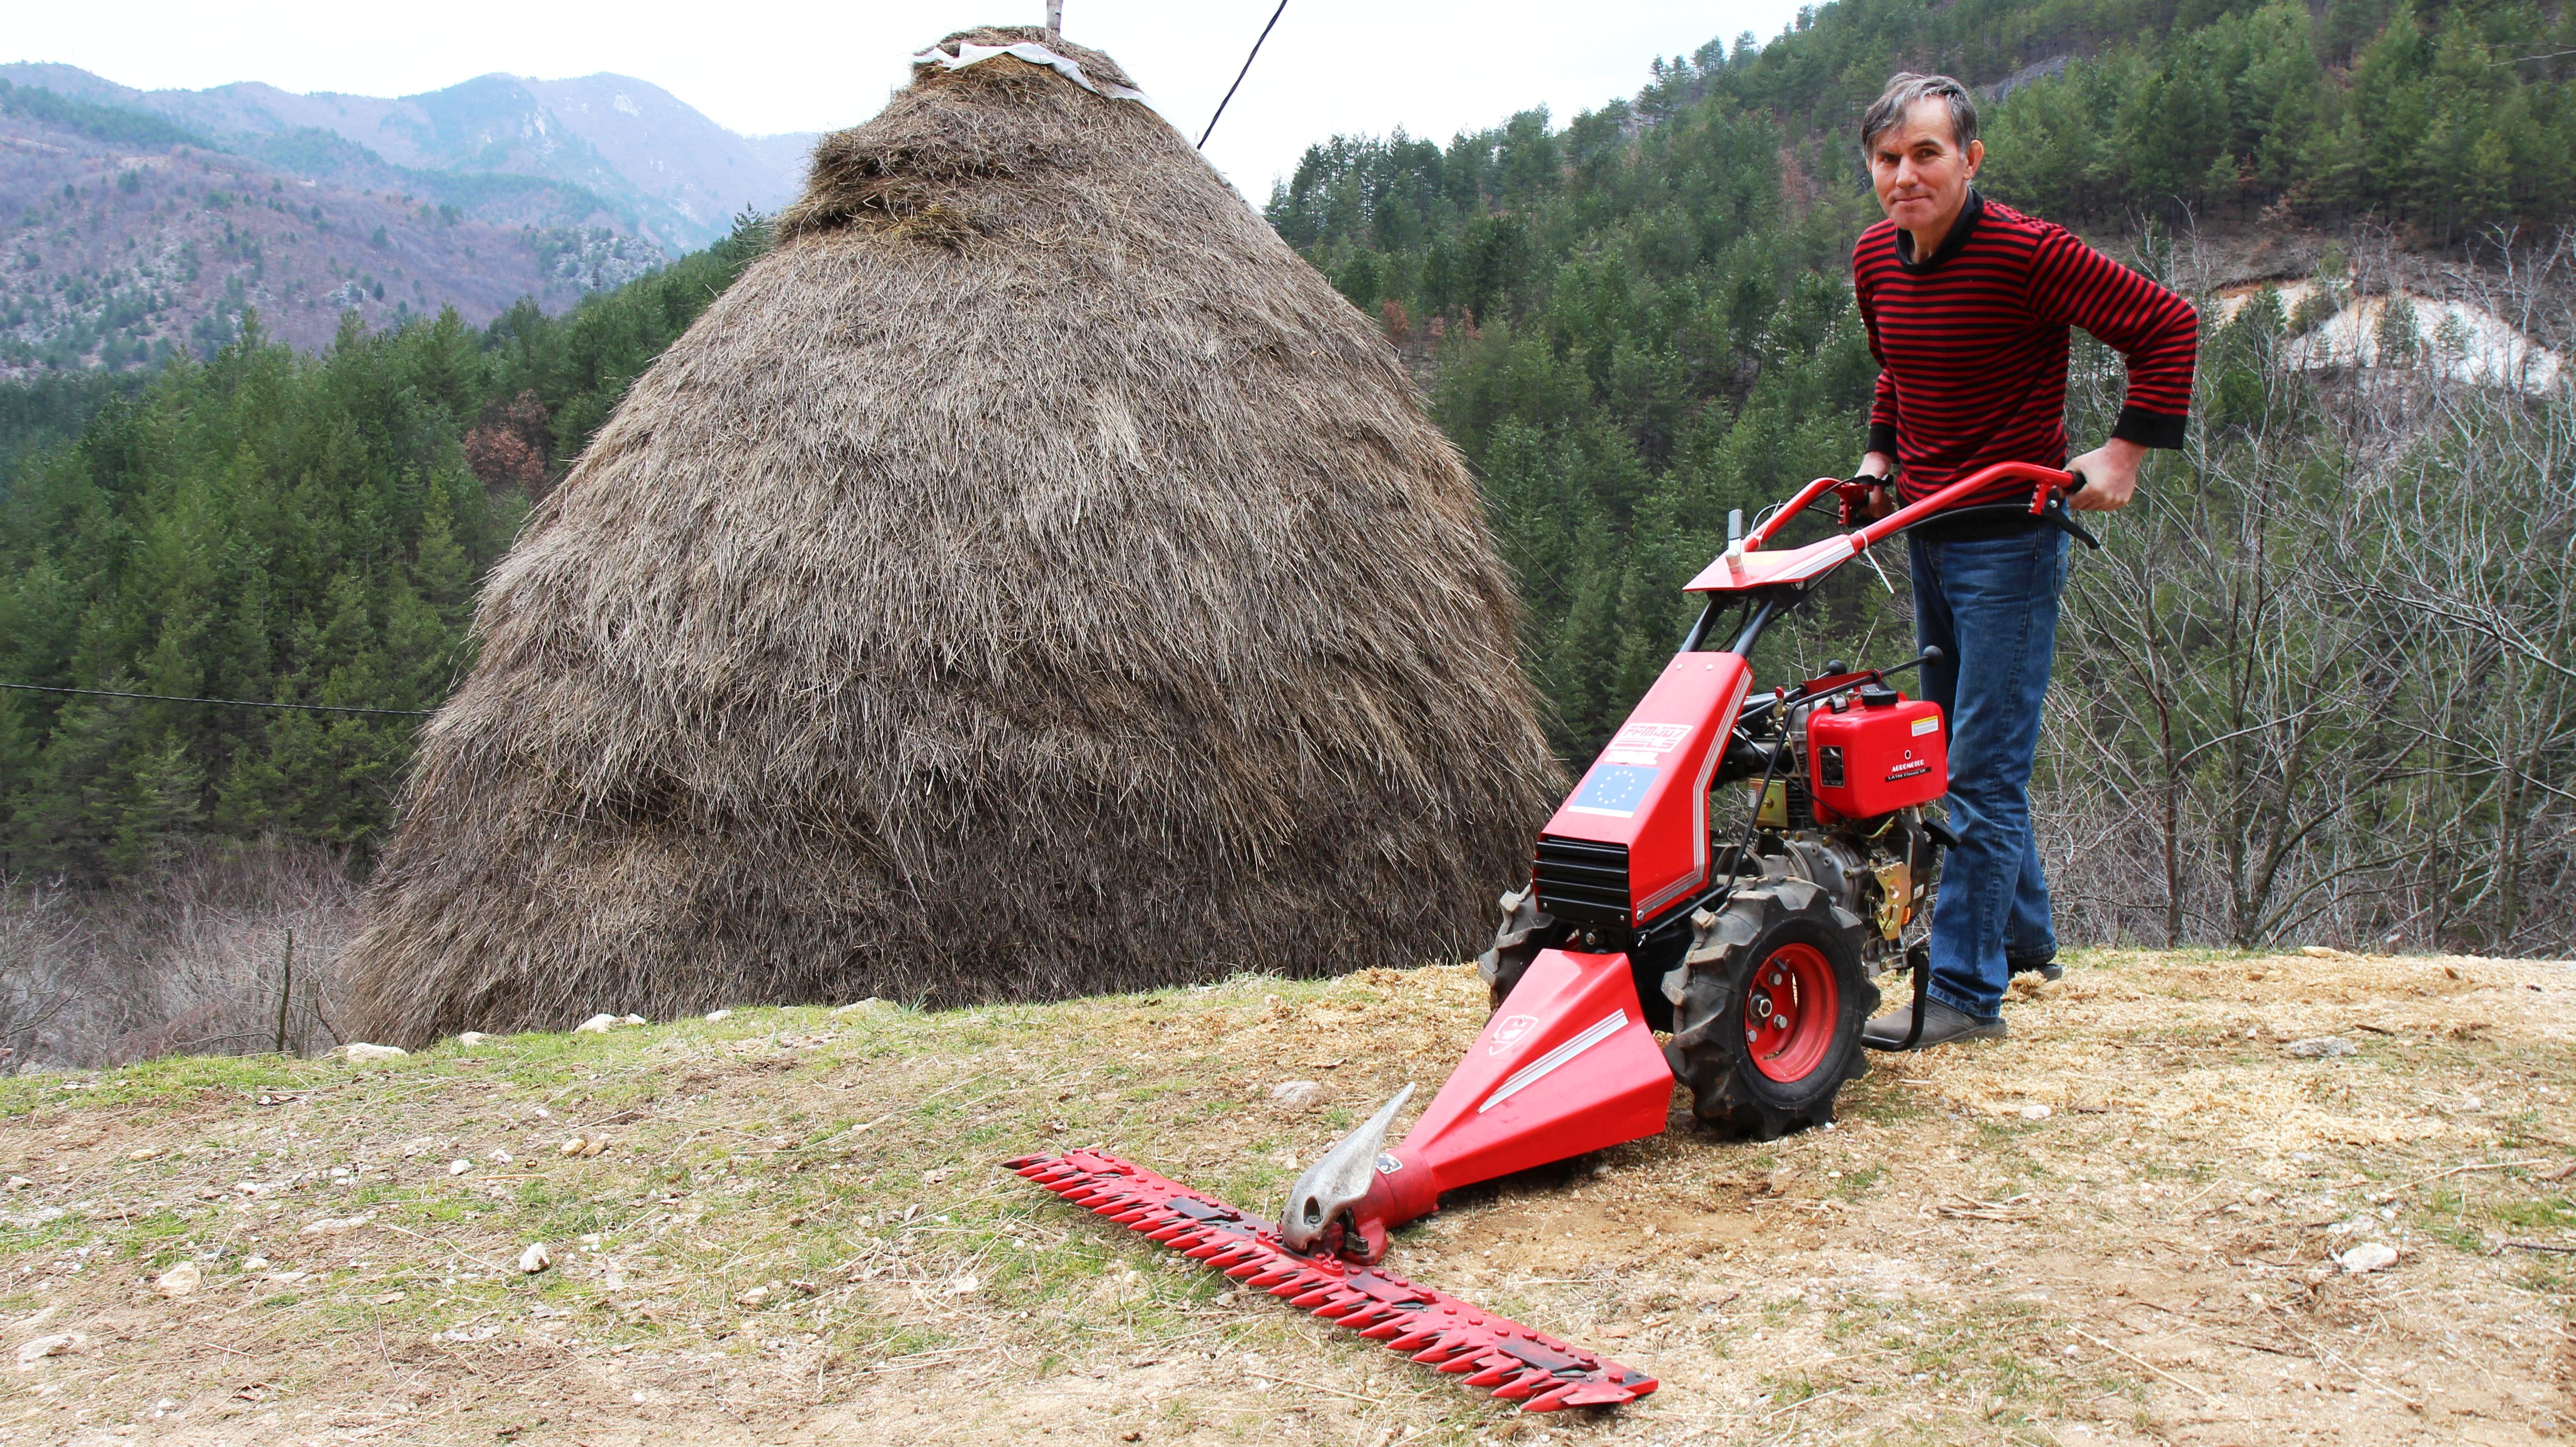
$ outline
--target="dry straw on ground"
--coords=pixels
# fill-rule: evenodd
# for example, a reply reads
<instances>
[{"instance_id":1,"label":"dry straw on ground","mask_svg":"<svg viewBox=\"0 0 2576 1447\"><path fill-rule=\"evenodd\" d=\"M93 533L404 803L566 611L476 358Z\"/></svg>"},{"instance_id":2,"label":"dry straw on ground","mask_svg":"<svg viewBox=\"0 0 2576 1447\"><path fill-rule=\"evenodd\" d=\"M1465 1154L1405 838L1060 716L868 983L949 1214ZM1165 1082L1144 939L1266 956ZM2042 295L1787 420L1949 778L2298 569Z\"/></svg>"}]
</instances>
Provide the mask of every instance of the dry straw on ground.
<instances>
[{"instance_id":1,"label":"dry straw on ground","mask_svg":"<svg viewBox=\"0 0 2576 1447\"><path fill-rule=\"evenodd\" d=\"M2562 1441L2571 1427L2568 1264L2576 1259L2576 968L2523 961L2079 954L2062 986L2009 1002L2010 1040L1888 1061L1848 1088L1836 1128L1755 1144L1698 1128L1680 1097L1666 1135L1447 1197L1441 1214L1397 1234L1392 1267L1653 1371L1664 1390L1629 1409L1536 1422L1030 1186L997 1162L1052 1143L1095 1141L1247 1206L1275 1206L1294 1170L1401 1081L1438 1082L1486 1018L1483 989L1465 966L948 1012L761 1010L598 1035L516 1035L365 1068L320 1060L170 1060L95 1076L0 1082L0 1353L47 1352L5 1379L0 1443L966 1443L1620 1444L1855 1443L2132 1447ZM2305 1059L2285 1047L2325 1035L2355 1042L2350 1054ZM608 1143L598 1157L560 1151L573 1132ZM1317 1085L1302 1105L1272 1098L1292 1078Z\"/></svg>"},{"instance_id":2,"label":"dry straw on ground","mask_svg":"<svg viewBox=\"0 0 2576 1447\"><path fill-rule=\"evenodd\" d=\"M779 242L645 376L489 582L478 611L480 664L427 730L401 823L348 965L355 1035L413 1045L467 1027L566 1026L601 1008L668 1017L746 1001L1051 997L1265 969L1291 975L1420 962L1484 928L1557 784L1514 653L1513 603L1470 476L1423 412L1390 347L1152 110L1011 58L922 75L874 120L822 143L808 194L779 220ZM1058 43L1099 82L1126 83L1107 56ZM1043 37L1013 29L953 36L992 45Z\"/></svg>"}]
</instances>

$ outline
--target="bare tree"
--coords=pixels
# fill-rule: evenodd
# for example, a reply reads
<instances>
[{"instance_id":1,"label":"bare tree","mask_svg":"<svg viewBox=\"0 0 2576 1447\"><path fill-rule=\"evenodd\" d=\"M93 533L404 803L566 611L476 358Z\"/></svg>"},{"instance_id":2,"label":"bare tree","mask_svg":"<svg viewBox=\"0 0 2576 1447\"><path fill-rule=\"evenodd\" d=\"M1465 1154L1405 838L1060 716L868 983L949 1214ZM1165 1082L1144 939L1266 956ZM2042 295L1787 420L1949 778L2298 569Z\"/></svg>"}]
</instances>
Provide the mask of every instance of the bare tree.
<instances>
[{"instance_id":1,"label":"bare tree","mask_svg":"<svg viewBox=\"0 0 2576 1447\"><path fill-rule=\"evenodd\" d=\"M2454 316L2428 349L2389 347L2378 365L2322 369L2277 303L2256 297L2206 339L2202 378L2203 423L2185 454L2159 465L2140 502L2106 525L2106 552L2079 562L2066 602L2060 677L2038 791L2067 936L2261 944L2296 938L2551 952L2576 942L2560 898L2571 869L2569 767L2576 753L2576 651L2568 643L2576 417L2567 389L2469 364L2470 330ZM2451 279L2456 296L2534 336L2573 335L2565 291L2570 249L2512 251L2496 267ZM2080 346L2075 378L2077 426L2106 427L2119 370L2102 348ZM2387 294L2396 283L2365 268L2347 280L2357 290Z\"/></svg>"},{"instance_id":2,"label":"bare tree","mask_svg":"<svg viewBox=\"0 0 2576 1447\"><path fill-rule=\"evenodd\" d=\"M168 874L148 886L90 893L44 881L0 881L0 1051L0 1069L121 1063L175 1053L253 1053L284 1045L297 1054L340 1041L332 1022L336 958L357 924L359 888L341 855L319 846L266 840L254 842L206 841L191 847ZM295 940L291 988L285 963L288 932Z\"/></svg>"}]
</instances>

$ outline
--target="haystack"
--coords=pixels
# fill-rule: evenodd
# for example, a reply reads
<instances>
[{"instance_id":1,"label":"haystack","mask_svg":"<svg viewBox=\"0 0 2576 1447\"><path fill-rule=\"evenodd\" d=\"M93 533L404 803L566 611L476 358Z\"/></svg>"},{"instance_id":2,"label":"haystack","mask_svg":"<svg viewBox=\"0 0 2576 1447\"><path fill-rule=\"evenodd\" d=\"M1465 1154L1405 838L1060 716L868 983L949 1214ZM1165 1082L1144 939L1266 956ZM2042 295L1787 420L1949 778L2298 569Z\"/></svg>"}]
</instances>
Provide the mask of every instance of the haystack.
<instances>
[{"instance_id":1,"label":"haystack","mask_svg":"<svg viewBox=\"0 0 2576 1447\"><path fill-rule=\"evenodd\" d=\"M346 956L351 1030L409 1044L461 1029L560 1028L601 1010L662 1017L724 1005L885 997L946 1004L1163 986L1250 968L1306 975L1451 957L1489 930L1495 894L1515 883L1557 778L1515 660L1514 603L1459 455L1430 424L1386 340L1262 222L1104 55L1020 28L952 35L939 50L1046 43L1069 67L998 56L953 69L927 63L876 119L821 143L805 196L779 219L776 244L641 379L484 587L476 668L428 726L362 932Z\"/></svg>"}]
</instances>

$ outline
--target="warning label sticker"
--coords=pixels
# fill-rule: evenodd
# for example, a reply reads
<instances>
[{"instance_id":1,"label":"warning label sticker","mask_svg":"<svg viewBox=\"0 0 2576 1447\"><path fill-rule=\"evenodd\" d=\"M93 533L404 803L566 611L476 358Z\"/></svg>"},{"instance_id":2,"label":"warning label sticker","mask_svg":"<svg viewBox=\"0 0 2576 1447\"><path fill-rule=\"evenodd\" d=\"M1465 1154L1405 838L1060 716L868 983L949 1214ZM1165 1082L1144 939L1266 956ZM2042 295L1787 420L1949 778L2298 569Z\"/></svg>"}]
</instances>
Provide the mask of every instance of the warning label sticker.
<instances>
[{"instance_id":1,"label":"warning label sticker","mask_svg":"<svg viewBox=\"0 0 2576 1447\"><path fill-rule=\"evenodd\" d=\"M1663 755L1679 747L1692 731L1692 724L1632 723L1624 725L1602 756L1602 762L1630 765L1655 766Z\"/></svg>"},{"instance_id":2,"label":"warning label sticker","mask_svg":"<svg viewBox=\"0 0 2576 1447\"><path fill-rule=\"evenodd\" d=\"M1911 727L1911 735L1920 736L1937 732L1942 724L1938 715L1928 715L1914 721Z\"/></svg>"}]
</instances>

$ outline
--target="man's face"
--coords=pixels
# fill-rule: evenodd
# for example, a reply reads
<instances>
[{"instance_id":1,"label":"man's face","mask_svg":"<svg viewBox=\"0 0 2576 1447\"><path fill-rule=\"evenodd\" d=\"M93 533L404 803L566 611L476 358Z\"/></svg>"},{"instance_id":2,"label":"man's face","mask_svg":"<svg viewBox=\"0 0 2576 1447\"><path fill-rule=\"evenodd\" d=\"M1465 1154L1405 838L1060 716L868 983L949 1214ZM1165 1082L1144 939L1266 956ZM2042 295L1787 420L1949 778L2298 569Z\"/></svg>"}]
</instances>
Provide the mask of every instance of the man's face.
<instances>
[{"instance_id":1,"label":"man's face","mask_svg":"<svg viewBox=\"0 0 2576 1447\"><path fill-rule=\"evenodd\" d=\"M1963 150L1955 142L1947 105L1937 98L1926 98L1913 104L1904 118L1873 139L1868 159L1876 195L1886 215L1904 230L1943 229L1958 214L1985 152L1981 141L1971 141Z\"/></svg>"}]
</instances>

